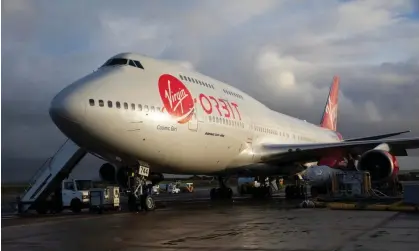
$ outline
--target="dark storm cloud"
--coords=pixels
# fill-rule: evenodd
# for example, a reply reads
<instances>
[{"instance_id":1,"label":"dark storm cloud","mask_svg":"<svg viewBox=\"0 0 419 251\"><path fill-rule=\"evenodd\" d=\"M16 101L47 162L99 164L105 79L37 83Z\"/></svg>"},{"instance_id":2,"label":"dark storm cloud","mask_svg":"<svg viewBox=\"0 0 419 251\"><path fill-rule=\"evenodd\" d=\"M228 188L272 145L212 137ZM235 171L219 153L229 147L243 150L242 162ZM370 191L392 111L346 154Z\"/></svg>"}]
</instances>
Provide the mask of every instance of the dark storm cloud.
<instances>
[{"instance_id":1,"label":"dark storm cloud","mask_svg":"<svg viewBox=\"0 0 419 251\"><path fill-rule=\"evenodd\" d=\"M44 1L14 0L2 2L2 158L3 166L13 169L19 165L19 159L36 159L40 161L50 156L65 139L49 119L48 110L49 102L56 93L71 82L91 72L111 56L122 51L134 51L156 57L181 61L208 75L229 83L252 95L273 109L318 123L333 74L341 75L341 96L339 116L339 130L351 137L412 128L419 137L419 120L415 112L419 107L418 23L412 14L412 1L392 1L385 3L381 0L339 2L330 0L312 3L308 6L292 1L183 1L174 3L165 1L126 1L122 4L114 1Z\"/></svg>"}]
</instances>

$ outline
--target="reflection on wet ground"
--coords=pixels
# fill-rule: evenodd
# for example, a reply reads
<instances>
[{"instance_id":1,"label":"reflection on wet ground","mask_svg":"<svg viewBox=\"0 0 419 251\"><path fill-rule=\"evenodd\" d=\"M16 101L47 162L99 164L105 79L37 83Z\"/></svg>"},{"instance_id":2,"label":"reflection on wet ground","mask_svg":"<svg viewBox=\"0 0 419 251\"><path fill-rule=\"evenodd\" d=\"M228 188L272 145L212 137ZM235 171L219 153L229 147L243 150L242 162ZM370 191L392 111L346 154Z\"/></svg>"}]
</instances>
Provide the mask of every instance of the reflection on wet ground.
<instances>
[{"instance_id":1,"label":"reflection on wet ground","mask_svg":"<svg viewBox=\"0 0 419 251\"><path fill-rule=\"evenodd\" d=\"M351 211L333 211L326 209L283 209L284 202L254 203L238 203L216 204L207 202L186 204L174 206L148 213L124 213L116 214L63 216L37 219L2 220L2 249L7 250L134 250L247 250L251 249L262 250L380 250L419 250L419 216L389 212Z\"/></svg>"}]
</instances>

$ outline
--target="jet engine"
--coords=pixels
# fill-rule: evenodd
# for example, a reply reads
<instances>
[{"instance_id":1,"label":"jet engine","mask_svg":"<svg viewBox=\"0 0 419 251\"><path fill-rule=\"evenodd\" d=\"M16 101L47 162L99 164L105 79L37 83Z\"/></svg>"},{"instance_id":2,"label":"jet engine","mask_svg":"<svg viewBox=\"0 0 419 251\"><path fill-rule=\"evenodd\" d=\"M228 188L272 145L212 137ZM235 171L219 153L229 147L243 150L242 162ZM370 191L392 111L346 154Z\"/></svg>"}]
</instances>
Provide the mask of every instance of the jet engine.
<instances>
[{"instance_id":1,"label":"jet engine","mask_svg":"<svg viewBox=\"0 0 419 251\"><path fill-rule=\"evenodd\" d=\"M108 163L104 163L100 168L99 173L101 180L102 180L111 184L116 184L120 186L120 187L127 188L128 186L128 179L129 175L133 170L132 168L122 167L114 167L112 164ZM151 172L147 180L151 181L153 185L158 183L164 180L164 178L163 174L159 173L155 173Z\"/></svg>"},{"instance_id":2,"label":"jet engine","mask_svg":"<svg viewBox=\"0 0 419 251\"><path fill-rule=\"evenodd\" d=\"M158 183L164 180L164 175L161 173L153 173L153 171L147 179L151 181L153 185Z\"/></svg>"},{"instance_id":3,"label":"jet engine","mask_svg":"<svg viewBox=\"0 0 419 251\"><path fill-rule=\"evenodd\" d=\"M108 163L106 163L102 165L99 170L99 175L102 180L110 183L114 183L115 181L116 172L115 168L112 164Z\"/></svg>"},{"instance_id":4,"label":"jet engine","mask_svg":"<svg viewBox=\"0 0 419 251\"><path fill-rule=\"evenodd\" d=\"M370 173L371 179L374 182L382 181L396 176L399 170L399 168L396 157L392 155L388 152L383 150L374 149L364 153L360 158L358 162L357 169L361 171L367 171Z\"/></svg>"},{"instance_id":5,"label":"jet engine","mask_svg":"<svg viewBox=\"0 0 419 251\"><path fill-rule=\"evenodd\" d=\"M128 179L127 169L121 167L117 168L113 166L113 165L109 163L105 163L100 167L99 172L100 179L111 184L116 184L122 187L127 187Z\"/></svg>"}]
</instances>

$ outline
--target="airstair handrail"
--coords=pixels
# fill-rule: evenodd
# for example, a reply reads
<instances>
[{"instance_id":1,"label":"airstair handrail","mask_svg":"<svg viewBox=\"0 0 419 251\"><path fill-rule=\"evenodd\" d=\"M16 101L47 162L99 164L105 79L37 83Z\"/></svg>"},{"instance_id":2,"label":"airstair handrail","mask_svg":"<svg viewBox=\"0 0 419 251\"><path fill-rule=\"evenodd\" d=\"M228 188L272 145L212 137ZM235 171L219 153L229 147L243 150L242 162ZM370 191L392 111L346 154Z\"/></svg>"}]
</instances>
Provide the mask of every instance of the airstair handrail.
<instances>
[{"instance_id":1,"label":"airstair handrail","mask_svg":"<svg viewBox=\"0 0 419 251\"><path fill-rule=\"evenodd\" d=\"M47 164L49 169L50 167L50 165L49 165L53 159L63 148L68 141L70 139L67 139L58 149L53 155L52 157L48 157L43 163L37 170L33 176L31 178L29 182L29 184L26 188L24 192L25 193L28 191L37 180L42 173L42 172Z\"/></svg>"}]
</instances>

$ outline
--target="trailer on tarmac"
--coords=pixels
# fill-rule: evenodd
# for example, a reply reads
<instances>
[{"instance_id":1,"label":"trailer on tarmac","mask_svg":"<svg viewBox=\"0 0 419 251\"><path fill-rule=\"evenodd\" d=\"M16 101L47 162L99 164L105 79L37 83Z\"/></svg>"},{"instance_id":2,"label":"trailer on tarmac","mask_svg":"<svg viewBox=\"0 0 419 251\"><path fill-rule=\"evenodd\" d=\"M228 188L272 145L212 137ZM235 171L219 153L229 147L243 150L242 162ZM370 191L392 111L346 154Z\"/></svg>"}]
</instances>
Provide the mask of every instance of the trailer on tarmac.
<instances>
[{"instance_id":1,"label":"trailer on tarmac","mask_svg":"<svg viewBox=\"0 0 419 251\"><path fill-rule=\"evenodd\" d=\"M108 210L115 211L119 211L121 210L120 203L120 194L119 187L115 186L108 186L104 188L93 188L89 190L89 196L90 194L89 201L90 199L89 211L92 212L96 212L101 213Z\"/></svg>"}]
</instances>

